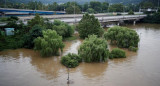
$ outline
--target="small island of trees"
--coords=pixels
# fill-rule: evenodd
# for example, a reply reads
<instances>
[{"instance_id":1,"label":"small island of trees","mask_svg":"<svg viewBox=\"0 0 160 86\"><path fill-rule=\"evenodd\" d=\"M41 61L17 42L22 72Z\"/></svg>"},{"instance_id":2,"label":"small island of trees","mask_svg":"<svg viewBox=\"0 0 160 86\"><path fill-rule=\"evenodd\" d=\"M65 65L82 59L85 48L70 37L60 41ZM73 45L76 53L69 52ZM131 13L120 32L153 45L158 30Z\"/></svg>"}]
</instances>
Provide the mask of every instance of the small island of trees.
<instances>
[{"instance_id":1,"label":"small island of trees","mask_svg":"<svg viewBox=\"0 0 160 86\"><path fill-rule=\"evenodd\" d=\"M81 61L88 62L104 62L108 60L109 59L118 58L122 58L126 57L126 55L124 51L118 48L114 49L111 51L109 51L107 43L109 40L111 44L116 44L118 47L123 48L129 48L129 50L133 51L137 51L138 47L139 38L138 34L134 30L124 27L116 26L108 29L108 31L104 33L104 29L101 26L99 21L93 15L85 14L82 19L77 26L80 38L81 38L85 39L78 50L78 54L70 54L61 57L61 63L67 67L69 68L73 68L77 66L78 66ZM54 22L52 23L36 14L36 15L32 20L28 21L28 25L24 25L22 22L19 24L17 24L18 19L14 17L7 19L12 21L2 28L10 27L15 28L15 35L11 36L7 36L3 35L0 36L2 42L0 44L2 47L1 46L0 50L8 49L27 48L33 49L34 48L35 50L40 52L41 56L46 57L57 55L59 55L61 49L61 53L62 52L65 45L64 46L63 40L68 37L72 37L74 30L73 26L67 24L59 20L54 20ZM9 44L6 46L2 46L6 44Z\"/></svg>"}]
</instances>

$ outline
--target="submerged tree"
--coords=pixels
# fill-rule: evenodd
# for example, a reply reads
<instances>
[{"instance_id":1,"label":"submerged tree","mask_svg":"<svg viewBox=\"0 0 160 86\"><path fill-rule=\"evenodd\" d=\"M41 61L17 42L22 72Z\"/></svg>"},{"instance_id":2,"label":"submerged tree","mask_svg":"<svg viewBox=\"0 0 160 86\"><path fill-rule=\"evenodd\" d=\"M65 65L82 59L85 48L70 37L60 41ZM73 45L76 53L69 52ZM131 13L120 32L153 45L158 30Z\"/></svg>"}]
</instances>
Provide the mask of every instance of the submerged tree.
<instances>
[{"instance_id":1,"label":"submerged tree","mask_svg":"<svg viewBox=\"0 0 160 86\"><path fill-rule=\"evenodd\" d=\"M115 58L125 58L126 56L126 55L125 51L118 48L114 48L111 52L109 57L110 59Z\"/></svg>"},{"instance_id":2,"label":"submerged tree","mask_svg":"<svg viewBox=\"0 0 160 86\"><path fill-rule=\"evenodd\" d=\"M57 34L56 31L52 30L45 30L47 31L43 31L43 37L39 37L34 40L35 45L34 49L40 51L41 55L44 56L48 56L57 55L60 48L62 52L62 49L63 51L64 45L62 41L62 37Z\"/></svg>"},{"instance_id":3,"label":"submerged tree","mask_svg":"<svg viewBox=\"0 0 160 86\"><path fill-rule=\"evenodd\" d=\"M69 37L71 37L72 36L74 32L74 28L70 25L68 25L68 24L63 22L59 20L54 20L53 27L51 28L57 32L57 34L58 34L64 38Z\"/></svg>"},{"instance_id":4,"label":"submerged tree","mask_svg":"<svg viewBox=\"0 0 160 86\"><path fill-rule=\"evenodd\" d=\"M81 38L89 37L87 36L89 35L93 35L93 34L98 36L99 37L103 34L103 30L104 31L99 22L97 18L96 19L94 15L85 14L84 16L83 14L83 17L79 23L78 28L79 33Z\"/></svg>"},{"instance_id":5,"label":"submerged tree","mask_svg":"<svg viewBox=\"0 0 160 86\"><path fill-rule=\"evenodd\" d=\"M80 47L78 51L78 53L82 59L86 62L96 62L107 61L107 59L109 55L109 50L107 48L107 44L106 40L99 38L98 39L96 35L91 35L87 38L86 38Z\"/></svg>"},{"instance_id":6,"label":"submerged tree","mask_svg":"<svg viewBox=\"0 0 160 86\"><path fill-rule=\"evenodd\" d=\"M104 35L105 39L110 40L113 45L113 43L117 44L118 47L129 48L130 46L137 47L138 47L139 37L139 36L136 31L133 30L126 27L122 27L117 26L113 27L108 29L108 30Z\"/></svg>"},{"instance_id":7,"label":"submerged tree","mask_svg":"<svg viewBox=\"0 0 160 86\"><path fill-rule=\"evenodd\" d=\"M73 68L79 65L80 62L82 62L82 58L78 55L69 53L70 54L68 54L64 56L62 56L61 61L62 64L69 68Z\"/></svg>"}]
</instances>

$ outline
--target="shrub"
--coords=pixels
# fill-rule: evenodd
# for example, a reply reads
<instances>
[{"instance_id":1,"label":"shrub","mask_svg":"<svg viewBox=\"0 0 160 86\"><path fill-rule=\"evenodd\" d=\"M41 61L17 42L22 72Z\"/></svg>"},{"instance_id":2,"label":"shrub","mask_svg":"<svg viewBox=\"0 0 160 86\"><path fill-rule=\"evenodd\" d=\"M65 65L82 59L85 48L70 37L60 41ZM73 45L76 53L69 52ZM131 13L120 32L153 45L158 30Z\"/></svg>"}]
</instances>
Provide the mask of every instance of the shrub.
<instances>
[{"instance_id":1,"label":"shrub","mask_svg":"<svg viewBox=\"0 0 160 86\"><path fill-rule=\"evenodd\" d=\"M40 14L36 14L36 16L32 19L29 21L28 22L28 26L32 28L33 26L37 24L43 26L44 26L44 19L43 18L38 15Z\"/></svg>"},{"instance_id":2,"label":"shrub","mask_svg":"<svg viewBox=\"0 0 160 86\"><path fill-rule=\"evenodd\" d=\"M129 46L132 46L137 47L138 45L139 40L139 36L138 36L137 32L131 29L124 27L114 26L116 27L112 27L107 30L108 31L104 33L104 35L105 39L110 40L112 44L115 43L118 47L129 48Z\"/></svg>"},{"instance_id":3,"label":"shrub","mask_svg":"<svg viewBox=\"0 0 160 86\"><path fill-rule=\"evenodd\" d=\"M41 26L39 25L35 25L30 29L29 33L25 34L23 38L25 42L24 47L27 48L33 48L34 46L34 39L36 39L38 37L42 37L42 30L45 29Z\"/></svg>"},{"instance_id":4,"label":"shrub","mask_svg":"<svg viewBox=\"0 0 160 86\"><path fill-rule=\"evenodd\" d=\"M77 56L79 55L69 53L68 55L62 57L61 59L61 63L67 67L72 68L73 68L79 65L79 63L83 60L79 57L81 56Z\"/></svg>"},{"instance_id":5,"label":"shrub","mask_svg":"<svg viewBox=\"0 0 160 86\"><path fill-rule=\"evenodd\" d=\"M99 37L103 34L104 30L101 26L97 18L96 19L94 15L85 14L84 16L83 14L83 17L80 21L78 26L78 30L80 37L84 39L86 37L88 37L88 35L93 35L93 34L98 36Z\"/></svg>"},{"instance_id":6,"label":"shrub","mask_svg":"<svg viewBox=\"0 0 160 86\"><path fill-rule=\"evenodd\" d=\"M131 46L130 45L129 50L132 51L136 52L138 49L139 48Z\"/></svg>"},{"instance_id":7,"label":"shrub","mask_svg":"<svg viewBox=\"0 0 160 86\"><path fill-rule=\"evenodd\" d=\"M128 13L128 15L134 15L134 13L131 9Z\"/></svg>"},{"instance_id":8,"label":"shrub","mask_svg":"<svg viewBox=\"0 0 160 86\"><path fill-rule=\"evenodd\" d=\"M96 35L90 35L89 37L84 40L84 41L80 46L79 50L78 51L78 55L79 53L80 57L82 57L85 62L96 62L107 61L107 60L109 53L108 49L107 48L107 42L103 39L99 38L98 39Z\"/></svg>"},{"instance_id":9,"label":"shrub","mask_svg":"<svg viewBox=\"0 0 160 86\"><path fill-rule=\"evenodd\" d=\"M54 20L53 27L52 29L56 31L57 33L58 34L64 38L69 37L71 37L72 36L74 32L74 28L71 27L73 26L68 25L68 24L63 22L59 20Z\"/></svg>"},{"instance_id":10,"label":"shrub","mask_svg":"<svg viewBox=\"0 0 160 86\"><path fill-rule=\"evenodd\" d=\"M48 29L50 30L43 31L43 37L39 37L34 40L34 45L35 43L34 49L40 51L41 55L44 56L48 56L57 55L60 48L62 52L62 49L63 51L64 45L62 41L62 37L57 34L56 31L52 30Z\"/></svg>"},{"instance_id":11,"label":"shrub","mask_svg":"<svg viewBox=\"0 0 160 86\"><path fill-rule=\"evenodd\" d=\"M110 53L109 59L110 57L110 59L115 58L125 58L126 56L125 51L122 50L118 48L114 48Z\"/></svg>"}]
</instances>

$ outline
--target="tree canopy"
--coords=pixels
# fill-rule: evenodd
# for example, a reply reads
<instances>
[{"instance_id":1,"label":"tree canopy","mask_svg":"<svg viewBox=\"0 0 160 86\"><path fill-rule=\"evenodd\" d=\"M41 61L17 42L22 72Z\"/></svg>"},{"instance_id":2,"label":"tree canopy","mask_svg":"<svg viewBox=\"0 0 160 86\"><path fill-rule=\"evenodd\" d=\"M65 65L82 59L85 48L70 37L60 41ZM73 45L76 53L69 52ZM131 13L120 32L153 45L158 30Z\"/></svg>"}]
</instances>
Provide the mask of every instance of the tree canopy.
<instances>
[{"instance_id":1,"label":"tree canopy","mask_svg":"<svg viewBox=\"0 0 160 86\"><path fill-rule=\"evenodd\" d=\"M59 20L54 20L53 27L51 28L57 32L57 34L58 34L64 38L69 37L71 37L72 36L74 32L74 28L70 25Z\"/></svg>"},{"instance_id":2,"label":"tree canopy","mask_svg":"<svg viewBox=\"0 0 160 86\"><path fill-rule=\"evenodd\" d=\"M31 27L32 27L37 24L43 26L44 24L44 19L43 18L38 15L40 14L36 14L36 16L32 19L29 21L28 22L28 26Z\"/></svg>"},{"instance_id":3,"label":"tree canopy","mask_svg":"<svg viewBox=\"0 0 160 86\"><path fill-rule=\"evenodd\" d=\"M61 63L67 67L69 68L73 68L79 65L80 62L82 62L82 58L78 55L69 53L69 54L66 55L61 57Z\"/></svg>"},{"instance_id":4,"label":"tree canopy","mask_svg":"<svg viewBox=\"0 0 160 86\"><path fill-rule=\"evenodd\" d=\"M118 48L114 48L110 53L109 59L110 57L110 59L115 58L125 58L126 56L126 55L125 51Z\"/></svg>"},{"instance_id":5,"label":"tree canopy","mask_svg":"<svg viewBox=\"0 0 160 86\"><path fill-rule=\"evenodd\" d=\"M57 34L56 31L52 30L48 29L50 30L43 31L43 37L39 37L34 40L35 45L34 49L40 51L41 55L43 56L47 56L58 55L58 52L60 48L62 52L64 45L62 41L62 37Z\"/></svg>"},{"instance_id":6,"label":"tree canopy","mask_svg":"<svg viewBox=\"0 0 160 86\"><path fill-rule=\"evenodd\" d=\"M106 48L108 47L107 44L106 40L105 40L101 38L97 38L97 36L95 35L91 35L87 38L86 38L80 46L80 47L78 51L79 56L83 58L82 59L86 62L98 62L107 61L109 54L109 50Z\"/></svg>"},{"instance_id":7,"label":"tree canopy","mask_svg":"<svg viewBox=\"0 0 160 86\"><path fill-rule=\"evenodd\" d=\"M122 27L117 26L113 27L112 27L108 29L106 33L104 33L104 36L106 39L111 41L111 43L113 43L117 44L118 47L129 48L130 46L137 47L138 47L139 37L139 36L136 31L133 30L126 27Z\"/></svg>"},{"instance_id":8,"label":"tree canopy","mask_svg":"<svg viewBox=\"0 0 160 86\"><path fill-rule=\"evenodd\" d=\"M96 19L94 15L85 14L84 16L83 14L83 17L80 21L78 25L78 29L80 37L83 38L88 37L88 35L93 35L94 34L98 36L99 37L102 35L104 30L101 26L97 18Z\"/></svg>"}]
</instances>

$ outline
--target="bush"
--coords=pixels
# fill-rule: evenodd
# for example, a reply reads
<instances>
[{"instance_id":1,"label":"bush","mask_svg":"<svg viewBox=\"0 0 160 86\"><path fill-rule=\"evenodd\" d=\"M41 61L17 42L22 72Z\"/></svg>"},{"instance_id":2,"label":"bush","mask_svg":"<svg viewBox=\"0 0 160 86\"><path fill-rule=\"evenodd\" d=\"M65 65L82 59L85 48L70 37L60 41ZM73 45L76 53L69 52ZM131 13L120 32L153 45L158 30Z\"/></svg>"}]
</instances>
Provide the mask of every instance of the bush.
<instances>
[{"instance_id":1,"label":"bush","mask_svg":"<svg viewBox=\"0 0 160 86\"><path fill-rule=\"evenodd\" d=\"M107 30L108 31L104 33L104 35L105 39L110 40L113 45L113 43L117 44L118 47L127 48L129 48L129 46L137 47L138 45L139 40L139 36L138 36L137 32L131 29L124 27L114 26L116 27L112 27Z\"/></svg>"},{"instance_id":2,"label":"bush","mask_svg":"<svg viewBox=\"0 0 160 86\"><path fill-rule=\"evenodd\" d=\"M35 43L34 49L40 51L41 55L43 56L47 56L58 55L59 48L60 50L61 48L61 53L64 47L64 45L62 41L62 37L57 34L56 31L52 30L45 30L47 31L43 31L43 37L39 37L34 40L34 45Z\"/></svg>"},{"instance_id":3,"label":"bush","mask_svg":"<svg viewBox=\"0 0 160 86\"><path fill-rule=\"evenodd\" d=\"M129 50L132 51L136 52L138 49L139 48L131 46L130 45Z\"/></svg>"},{"instance_id":4,"label":"bush","mask_svg":"<svg viewBox=\"0 0 160 86\"><path fill-rule=\"evenodd\" d=\"M148 23L155 23L160 24L160 12L156 12L158 13L154 13L153 15L146 15L148 16L144 18L143 21L143 22Z\"/></svg>"},{"instance_id":5,"label":"bush","mask_svg":"<svg viewBox=\"0 0 160 86\"><path fill-rule=\"evenodd\" d=\"M71 27L73 26L68 25L68 24L63 22L59 20L54 20L53 27L52 29L56 31L57 33L58 34L64 38L69 37L71 37L72 36L74 32L74 28Z\"/></svg>"},{"instance_id":6,"label":"bush","mask_svg":"<svg viewBox=\"0 0 160 86\"><path fill-rule=\"evenodd\" d=\"M61 63L67 67L69 68L73 68L79 65L79 63L83 60L79 57L81 56L77 56L79 55L69 53L68 55L62 57L61 59Z\"/></svg>"},{"instance_id":7,"label":"bush","mask_svg":"<svg viewBox=\"0 0 160 86\"><path fill-rule=\"evenodd\" d=\"M35 25L30 29L29 33L25 34L23 38L25 42L24 47L27 48L33 48L34 46L34 39L36 39L38 37L42 37L42 30L45 29L41 26L39 25Z\"/></svg>"},{"instance_id":8,"label":"bush","mask_svg":"<svg viewBox=\"0 0 160 86\"><path fill-rule=\"evenodd\" d=\"M131 9L128 13L128 15L134 15L134 13Z\"/></svg>"},{"instance_id":9,"label":"bush","mask_svg":"<svg viewBox=\"0 0 160 86\"><path fill-rule=\"evenodd\" d=\"M122 50L118 48L114 48L111 52L109 57L110 59L115 58L125 58L126 56L125 51Z\"/></svg>"},{"instance_id":10,"label":"bush","mask_svg":"<svg viewBox=\"0 0 160 86\"><path fill-rule=\"evenodd\" d=\"M40 14L36 14L36 16L34 18L29 21L28 22L28 26L32 28L34 25L39 25L44 26L44 19L43 18L38 15Z\"/></svg>"},{"instance_id":11,"label":"bush","mask_svg":"<svg viewBox=\"0 0 160 86\"><path fill-rule=\"evenodd\" d=\"M106 40L99 38L98 39L96 35L90 35L89 37L84 40L84 41L80 46L80 47L78 51L78 55L79 53L80 57L82 57L85 62L96 62L107 61L107 57L108 59L109 52L107 48L107 44Z\"/></svg>"},{"instance_id":12,"label":"bush","mask_svg":"<svg viewBox=\"0 0 160 86\"><path fill-rule=\"evenodd\" d=\"M94 15L85 14L84 16L83 14L83 17L80 21L78 26L78 30L80 37L84 39L86 37L88 37L88 35L93 35L93 34L98 36L99 37L103 34L104 30L101 26L97 18L96 19Z\"/></svg>"}]
</instances>

